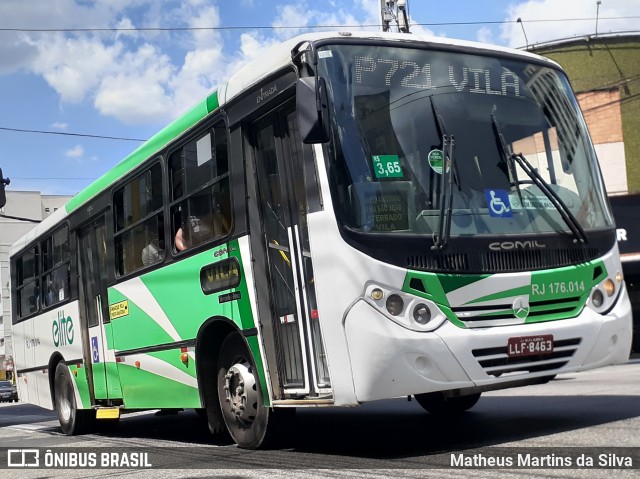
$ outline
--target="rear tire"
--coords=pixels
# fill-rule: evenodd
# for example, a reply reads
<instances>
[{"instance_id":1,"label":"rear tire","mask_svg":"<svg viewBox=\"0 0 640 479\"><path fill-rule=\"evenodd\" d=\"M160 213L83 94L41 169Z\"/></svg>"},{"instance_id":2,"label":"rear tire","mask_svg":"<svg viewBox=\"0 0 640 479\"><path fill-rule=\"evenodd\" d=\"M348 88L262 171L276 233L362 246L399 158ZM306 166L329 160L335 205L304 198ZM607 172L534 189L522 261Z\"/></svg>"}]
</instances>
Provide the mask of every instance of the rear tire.
<instances>
[{"instance_id":1,"label":"rear tire","mask_svg":"<svg viewBox=\"0 0 640 479\"><path fill-rule=\"evenodd\" d=\"M231 333L224 340L220 349L217 367L218 372L217 383L218 396L222 415L228 431L232 438L241 448L252 449L272 447L280 442L276 424L282 415L289 419L296 411L275 411L264 406L258 375L250 354L243 338L238 333Z\"/></svg>"},{"instance_id":2,"label":"rear tire","mask_svg":"<svg viewBox=\"0 0 640 479\"><path fill-rule=\"evenodd\" d=\"M447 397L441 392L433 392L435 393L418 394L414 395L418 403L427 411L433 414L459 414L473 407L479 400L481 393L472 394L463 396Z\"/></svg>"},{"instance_id":3,"label":"rear tire","mask_svg":"<svg viewBox=\"0 0 640 479\"><path fill-rule=\"evenodd\" d=\"M70 435L82 434L88 431L93 425L95 418L95 412L92 410L79 410L76 403L73 382L70 371L66 364L59 362L56 368L55 375L55 403L61 428L65 434Z\"/></svg>"}]
</instances>

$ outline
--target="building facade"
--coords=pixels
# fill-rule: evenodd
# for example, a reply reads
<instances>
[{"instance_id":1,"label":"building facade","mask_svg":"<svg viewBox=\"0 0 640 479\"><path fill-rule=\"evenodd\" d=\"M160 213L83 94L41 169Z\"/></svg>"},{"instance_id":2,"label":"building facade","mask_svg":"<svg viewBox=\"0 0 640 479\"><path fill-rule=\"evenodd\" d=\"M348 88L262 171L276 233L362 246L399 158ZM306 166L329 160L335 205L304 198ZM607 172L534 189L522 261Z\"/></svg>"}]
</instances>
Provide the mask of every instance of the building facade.
<instances>
[{"instance_id":1,"label":"building facade","mask_svg":"<svg viewBox=\"0 0 640 479\"><path fill-rule=\"evenodd\" d=\"M581 107L594 142L609 195L640 193L640 34L612 34L606 35L581 37L529 46L529 51L548 57L561 65L568 75Z\"/></svg>"}]
</instances>

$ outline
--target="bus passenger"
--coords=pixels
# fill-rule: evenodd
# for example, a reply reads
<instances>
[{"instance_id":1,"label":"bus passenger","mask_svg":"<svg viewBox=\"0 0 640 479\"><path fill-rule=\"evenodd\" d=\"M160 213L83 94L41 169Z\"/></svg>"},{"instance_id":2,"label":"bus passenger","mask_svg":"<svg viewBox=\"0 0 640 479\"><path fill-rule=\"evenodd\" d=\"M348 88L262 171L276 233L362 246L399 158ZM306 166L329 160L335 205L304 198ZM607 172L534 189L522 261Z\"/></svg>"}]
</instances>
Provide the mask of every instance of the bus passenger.
<instances>
[{"instance_id":1,"label":"bus passenger","mask_svg":"<svg viewBox=\"0 0 640 479\"><path fill-rule=\"evenodd\" d=\"M183 233L183 229L181 226L177 231L175 237L175 242L176 250L179 251L184 251L187 247L186 240L184 237Z\"/></svg>"},{"instance_id":2,"label":"bus passenger","mask_svg":"<svg viewBox=\"0 0 640 479\"><path fill-rule=\"evenodd\" d=\"M165 250L158 245L158 236L154 235L150 240L150 242L147 246L143 248L142 253L142 261L145 266L149 265L154 264L163 260L165 255Z\"/></svg>"}]
</instances>

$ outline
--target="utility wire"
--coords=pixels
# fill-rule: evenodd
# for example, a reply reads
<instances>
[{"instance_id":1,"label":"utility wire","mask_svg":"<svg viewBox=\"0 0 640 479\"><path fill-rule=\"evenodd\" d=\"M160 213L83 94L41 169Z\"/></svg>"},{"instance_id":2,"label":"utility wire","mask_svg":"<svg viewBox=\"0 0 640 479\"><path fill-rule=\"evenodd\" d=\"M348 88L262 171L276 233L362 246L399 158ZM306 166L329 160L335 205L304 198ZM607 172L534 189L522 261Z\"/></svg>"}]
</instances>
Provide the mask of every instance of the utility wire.
<instances>
[{"instance_id":1,"label":"utility wire","mask_svg":"<svg viewBox=\"0 0 640 479\"><path fill-rule=\"evenodd\" d=\"M127 141L144 142L148 140L142 139L122 137L117 137L100 135L63 132L42 130L24 129L13 128L5 127L0 127L0 131L7 131L25 133L29 133L46 134L55 135L70 136L103 139L116 140Z\"/></svg>"},{"instance_id":2,"label":"utility wire","mask_svg":"<svg viewBox=\"0 0 640 479\"><path fill-rule=\"evenodd\" d=\"M10 219L28 222L36 223L40 223L42 220L33 219L29 218L15 216L3 214L4 213L0 213L0 217Z\"/></svg>"},{"instance_id":3,"label":"utility wire","mask_svg":"<svg viewBox=\"0 0 640 479\"><path fill-rule=\"evenodd\" d=\"M199 27L101 27L79 28L0 28L0 32L39 32L43 33L50 32L142 32L146 31L153 32L178 31L219 31L242 30L307 29L342 28L365 28L372 27L381 28L382 24L360 24L358 25L308 25L266 26L262 25L250 26ZM516 20L507 20L495 21L489 20L484 21L444 22L415 23L411 25L432 27L443 26L478 25L519 23ZM526 20L526 23L563 22L574 21L594 21L597 17L587 18L538 19ZM616 17L600 17L599 21L608 20L640 19L640 16L620 16Z\"/></svg>"},{"instance_id":4,"label":"utility wire","mask_svg":"<svg viewBox=\"0 0 640 479\"><path fill-rule=\"evenodd\" d=\"M97 179L97 177L18 177L12 176L12 180L53 180L58 181L63 180L67 181L68 180L88 181L92 181Z\"/></svg>"}]
</instances>

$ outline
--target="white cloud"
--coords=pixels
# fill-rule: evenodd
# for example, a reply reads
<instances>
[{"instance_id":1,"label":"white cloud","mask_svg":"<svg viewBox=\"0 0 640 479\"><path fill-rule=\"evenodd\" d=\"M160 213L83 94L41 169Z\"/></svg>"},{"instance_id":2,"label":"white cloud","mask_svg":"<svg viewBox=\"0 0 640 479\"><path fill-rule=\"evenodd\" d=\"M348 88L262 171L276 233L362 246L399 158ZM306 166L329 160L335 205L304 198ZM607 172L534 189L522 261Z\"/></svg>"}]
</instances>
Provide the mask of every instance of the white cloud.
<instances>
[{"instance_id":1,"label":"white cloud","mask_svg":"<svg viewBox=\"0 0 640 479\"><path fill-rule=\"evenodd\" d=\"M490 28L486 27L481 27L477 32L477 41L484 43L494 43L492 31Z\"/></svg>"},{"instance_id":2,"label":"white cloud","mask_svg":"<svg viewBox=\"0 0 640 479\"><path fill-rule=\"evenodd\" d=\"M275 33L282 37L289 38L295 35L306 31L308 26L313 18L317 15L312 9L311 11L306 3L302 2L297 4L281 5L277 7L278 15L271 25L276 28ZM288 28L293 26L301 28Z\"/></svg>"},{"instance_id":3,"label":"white cloud","mask_svg":"<svg viewBox=\"0 0 640 479\"><path fill-rule=\"evenodd\" d=\"M102 115L117 119L128 124L162 124L174 118L191 106L259 53L263 48L315 25L355 26L379 24L379 0L354 0L330 3L323 11L312 0L291 1L267 10L271 14L260 23L272 22L275 31L261 31L242 32L233 47L229 47L233 34L211 29L222 25L220 10L223 4L209 0L175 0L164 2L149 0L112 0L108 2L88 2L77 0L56 0L55 7L35 9L23 0L1 0L0 17L9 24L21 27L56 28L123 28L172 26L198 28L194 31L165 32L137 31L52 32L9 35L0 47L0 74L21 69L40 75L57 94L62 104L90 103ZM241 0L242 5L262 8L259 3L251 0ZM416 33L433 33L425 28L415 27ZM283 27L300 26L299 30ZM374 26L368 29L380 30Z\"/></svg>"},{"instance_id":4,"label":"white cloud","mask_svg":"<svg viewBox=\"0 0 640 479\"><path fill-rule=\"evenodd\" d=\"M30 67L34 72L43 76L50 86L58 92L63 102L78 103L85 99L87 93L93 90L100 82L101 76L113 69L117 59L122 53L124 49L121 43L106 46L99 38L65 38L62 34L50 35L47 39L42 38L36 42L39 52L38 57Z\"/></svg>"},{"instance_id":5,"label":"white cloud","mask_svg":"<svg viewBox=\"0 0 640 479\"><path fill-rule=\"evenodd\" d=\"M194 28L198 28L201 30L195 30L192 34L196 48L209 48L213 45L221 43L221 38L219 32L215 30L209 30L209 28L220 26L220 17L217 7L206 7L195 3L193 11L188 8L186 18L189 27Z\"/></svg>"},{"instance_id":6,"label":"white cloud","mask_svg":"<svg viewBox=\"0 0 640 479\"><path fill-rule=\"evenodd\" d=\"M220 79L208 77L207 73L219 71L221 44L219 33L208 29L185 33L119 31L71 32L67 33L35 32L5 35L0 50L0 74L12 73L20 69L40 75L59 96L61 103L78 104L90 99L101 114L117 118L128 123L163 122L171 119L206 93ZM0 4L0 16L7 24L20 28L130 28L149 25L204 27L218 26L220 21L217 9L207 0L182 0L164 4L150 0L113 0L109 2L77 2L73 0L55 0L55 6L36 9L21 0L3 0Z\"/></svg>"},{"instance_id":7,"label":"white cloud","mask_svg":"<svg viewBox=\"0 0 640 479\"><path fill-rule=\"evenodd\" d=\"M3 40L0 44L0 57L2 60L0 63L0 75L12 73L21 69L27 69L37 56L38 52L36 47L24 41L24 35L19 33L2 32Z\"/></svg>"},{"instance_id":8,"label":"white cloud","mask_svg":"<svg viewBox=\"0 0 640 479\"><path fill-rule=\"evenodd\" d=\"M116 38L126 37L135 38L139 38L140 36L139 32L135 30L135 26L129 17L122 18L116 23L114 28L121 29L116 32Z\"/></svg>"},{"instance_id":9,"label":"white cloud","mask_svg":"<svg viewBox=\"0 0 640 479\"><path fill-rule=\"evenodd\" d=\"M74 159L80 159L83 157L84 153L84 149L79 143L72 148L65 151L64 154L66 157Z\"/></svg>"},{"instance_id":10,"label":"white cloud","mask_svg":"<svg viewBox=\"0 0 640 479\"><path fill-rule=\"evenodd\" d=\"M311 29L307 27L320 26L326 26L331 29L339 29L344 26L354 29L362 29L362 28L379 30L380 19L379 4L378 0L353 0L352 5L344 2L343 6L330 11L314 9L307 1L281 5L277 6L277 16L271 25L276 29L275 34L281 39L287 39L304 32L311 30L315 31L320 29Z\"/></svg>"},{"instance_id":11,"label":"white cloud","mask_svg":"<svg viewBox=\"0 0 640 479\"><path fill-rule=\"evenodd\" d=\"M595 1L575 0L531 0L524 2L513 3L509 7L506 19L513 22L505 24L501 27L501 37L509 46L518 47L525 45L525 33L529 44L556 40L595 33L597 5ZM637 31L637 19L632 17L637 16L640 5L639 0L603 0L599 11L598 32ZM521 18L523 24L515 23L516 18ZM533 20L552 20L542 22ZM584 21L580 21L575 19L589 19ZM618 19L606 19L615 17Z\"/></svg>"},{"instance_id":12,"label":"white cloud","mask_svg":"<svg viewBox=\"0 0 640 479\"><path fill-rule=\"evenodd\" d=\"M68 128L68 124L63 122L56 122L52 124L51 127L52 128L60 130L65 130Z\"/></svg>"},{"instance_id":13,"label":"white cloud","mask_svg":"<svg viewBox=\"0 0 640 479\"><path fill-rule=\"evenodd\" d=\"M167 107L173 106L170 95L166 88L167 83L174 73L175 68L171 63L168 56L164 55L151 45L146 44L136 51L127 53L119 59L118 67L102 78L96 90L94 105L102 114L117 118L125 123L132 124L156 121L160 119L166 119L168 115Z\"/></svg>"},{"instance_id":14,"label":"white cloud","mask_svg":"<svg viewBox=\"0 0 640 479\"><path fill-rule=\"evenodd\" d=\"M260 33L252 32L254 33L243 33L241 36L241 42L240 51L244 60L245 59L249 60L255 58L262 49L276 42L273 39L271 42Z\"/></svg>"}]
</instances>

